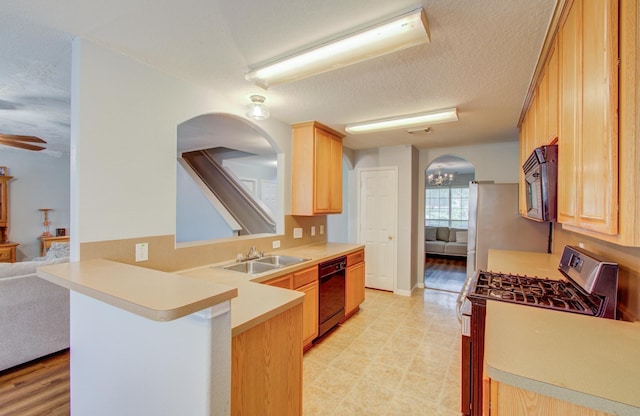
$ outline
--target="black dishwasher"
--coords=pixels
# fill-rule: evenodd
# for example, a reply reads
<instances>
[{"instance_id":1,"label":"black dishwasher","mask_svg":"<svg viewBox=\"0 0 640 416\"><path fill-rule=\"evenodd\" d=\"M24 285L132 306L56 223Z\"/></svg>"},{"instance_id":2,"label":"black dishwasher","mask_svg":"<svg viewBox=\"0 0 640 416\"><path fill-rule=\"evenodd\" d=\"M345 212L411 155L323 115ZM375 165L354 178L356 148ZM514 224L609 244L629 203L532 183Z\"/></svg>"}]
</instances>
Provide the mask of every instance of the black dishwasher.
<instances>
[{"instance_id":1,"label":"black dishwasher","mask_svg":"<svg viewBox=\"0 0 640 416\"><path fill-rule=\"evenodd\" d=\"M341 321L345 315L345 287L346 257L342 256L323 263L319 263L319 314L318 318L319 326L318 337L322 337L325 334Z\"/></svg>"}]
</instances>

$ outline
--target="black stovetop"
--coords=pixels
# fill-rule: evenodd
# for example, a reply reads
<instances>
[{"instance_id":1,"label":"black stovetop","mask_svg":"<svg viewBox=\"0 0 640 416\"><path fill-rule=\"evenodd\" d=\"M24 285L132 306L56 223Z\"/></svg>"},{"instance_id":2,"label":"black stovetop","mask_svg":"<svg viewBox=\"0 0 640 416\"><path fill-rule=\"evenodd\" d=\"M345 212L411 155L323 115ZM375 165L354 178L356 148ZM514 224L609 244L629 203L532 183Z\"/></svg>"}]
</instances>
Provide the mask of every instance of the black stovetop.
<instances>
[{"instance_id":1,"label":"black stovetop","mask_svg":"<svg viewBox=\"0 0 640 416\"><path fill-rule=\"evenodd\" d=\"M596 295L590 295L569 280L554 280L543 278L479 271L468 295L471 301L483 302L489 299L570 312L594 316L599 316L602 308L602 299Z\"/></svg>"}]
</instances>

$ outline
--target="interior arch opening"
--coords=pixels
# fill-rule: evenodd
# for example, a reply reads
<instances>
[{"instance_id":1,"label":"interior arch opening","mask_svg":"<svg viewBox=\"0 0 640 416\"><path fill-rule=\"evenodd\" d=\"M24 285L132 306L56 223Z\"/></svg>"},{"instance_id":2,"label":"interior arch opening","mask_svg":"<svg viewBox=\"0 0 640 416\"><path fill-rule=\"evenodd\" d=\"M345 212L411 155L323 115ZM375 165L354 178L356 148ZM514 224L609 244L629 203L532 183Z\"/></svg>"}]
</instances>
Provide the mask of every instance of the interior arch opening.
<instances>
[{"instance_id":1,"label":"interior arch opening","mask_svg":"<svg viewBox=\"0 0 640 416\"><path fill-rule=\"evenodd\" d=\"M425 288L459 293L466 278L466 263L468 247L469 199L469 183L475 180L475 166L465 159L454 155L443 155L430 162L425 171L425 202L424 223L425 267L424 282Z\"/></svg>"}]
</instances>

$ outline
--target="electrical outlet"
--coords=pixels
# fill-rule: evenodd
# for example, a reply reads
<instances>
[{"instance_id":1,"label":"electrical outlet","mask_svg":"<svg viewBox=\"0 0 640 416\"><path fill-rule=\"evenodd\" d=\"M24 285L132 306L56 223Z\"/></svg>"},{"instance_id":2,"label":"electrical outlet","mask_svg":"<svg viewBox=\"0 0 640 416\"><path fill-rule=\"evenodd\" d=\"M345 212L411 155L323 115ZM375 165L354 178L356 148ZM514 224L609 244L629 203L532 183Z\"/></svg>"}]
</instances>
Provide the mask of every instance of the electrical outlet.
<instances>
[{"instance_id":1,"label":"electrical outlet","mask_svg":"<svg viewBox=\"0 0 640 416\"><path fill-rule=\"evenodd\" d=\"M311 236L315 236L316 234L316 228L317 227L313 226L311 228Z\"/></svg>"},{"instance_id":2,"label":"electrical outlet","mask_svg":"<svg viewBox=\"0 0 640 416\"><path fill-rule=\"evenodd\" d=\"M295 239L302 238L303 236L303 229L301 228L294 228L293 231L293 238Z\"/></svg>"},{"instance_id":3,"label":"electrical outlet","mask_svg":"<svg viewBox=\"0 0 640 416\"><path fill-rule=\"evenodd\" d=\"M580 242L579 242L578 246L580 247L578 248L583 248L583 250L585 246L584 243Z\"/></svg>"},{"instance_id":4,"label":"electrical outlet","mask_svg":"<svg viewBox=\"0 0 640 416\"><path fill-rule=\"evenodd\" d=\"M139 243L135 245L135 261L137 262L148 261L148 243Z\"/></svg>"},{"instance_id":5,"label":"electrical outlet","mask_svg":"<svg viewBox=\"0 0 640 416\"><path fill-rule=\"evenodd\" d=\"M275 249L280 248L280 240L274 240L272 243L272 249Z\"/></svg>"},{"instance_id":6,"label":"electrical outlet","mask_svg":"<svg viewBox=\"0 0 640 416\"><path fill-rule=\"evenodd\" d=\"M320 225L320 235L324 235L324 225Z\"/></svg>"}]
</instances>

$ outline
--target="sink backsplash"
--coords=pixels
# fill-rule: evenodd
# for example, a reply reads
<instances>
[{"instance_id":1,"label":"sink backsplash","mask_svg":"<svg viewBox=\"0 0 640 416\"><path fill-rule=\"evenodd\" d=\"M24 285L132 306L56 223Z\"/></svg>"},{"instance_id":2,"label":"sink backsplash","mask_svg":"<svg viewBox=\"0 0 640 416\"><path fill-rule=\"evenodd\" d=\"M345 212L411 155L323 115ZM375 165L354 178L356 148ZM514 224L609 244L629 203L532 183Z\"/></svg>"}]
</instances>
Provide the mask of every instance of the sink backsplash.
<instances>
[{"instance_id":1,"label":"sink backsplash","mask_svg":"<svg viewBox=\"0 0 640 416\"><path fill-rule=\"evenodd\" d=\"M154 236L117 240L84 243L80 243L80 260L85 260L93 258L103 258L152 269L170 272L236 259L237 254L246 252L253 246L266 253L276 252L283 249L317 243L326 242L326 216L301 217L288 215L285 219L285 235L270 235L262 237L250 236L232 238L224 241L184 243L176 244L174 235ZM149 244L149 261L135 263L135 244L145 242ZM293 228L303 228L303 237L299 239L293 239ZM272 249L272 243L275 239L280 241L280 249ZM316 226L316 235L312 238L310 231L312 226ZM320 225L324 227L324 234L320 235Z\"/></svg>"}]
</instances>

